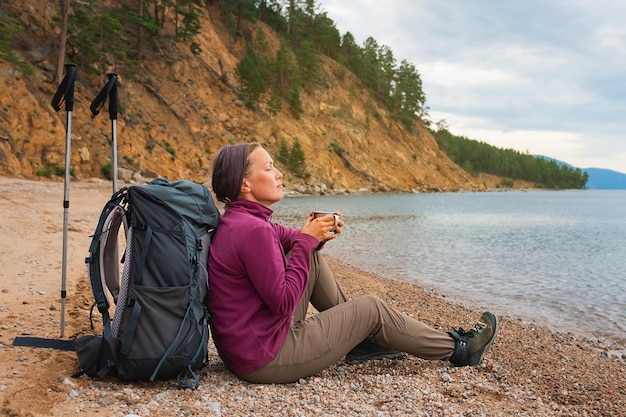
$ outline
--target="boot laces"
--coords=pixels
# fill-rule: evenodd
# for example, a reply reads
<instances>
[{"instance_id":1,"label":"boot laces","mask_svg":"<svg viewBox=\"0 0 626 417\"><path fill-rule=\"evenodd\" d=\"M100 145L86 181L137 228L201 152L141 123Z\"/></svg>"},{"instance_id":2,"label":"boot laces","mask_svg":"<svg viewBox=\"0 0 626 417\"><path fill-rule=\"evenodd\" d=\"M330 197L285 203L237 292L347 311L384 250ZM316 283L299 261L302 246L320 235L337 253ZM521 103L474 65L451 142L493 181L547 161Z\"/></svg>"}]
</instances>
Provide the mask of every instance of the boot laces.
<instances>
[{"instance_id":1,"label":"boot laces","mask_svg":"<svg viewBox=\"0 0 626 417\"><path fill-rule=\"evenodd\" d=\"M474 327L466 331L461 327L453 330L461 337L464 338L464 342L471 338L475 335L479 333L488 327L484 322L478 321L474 326Z\"/></svg>"}]
</instances>

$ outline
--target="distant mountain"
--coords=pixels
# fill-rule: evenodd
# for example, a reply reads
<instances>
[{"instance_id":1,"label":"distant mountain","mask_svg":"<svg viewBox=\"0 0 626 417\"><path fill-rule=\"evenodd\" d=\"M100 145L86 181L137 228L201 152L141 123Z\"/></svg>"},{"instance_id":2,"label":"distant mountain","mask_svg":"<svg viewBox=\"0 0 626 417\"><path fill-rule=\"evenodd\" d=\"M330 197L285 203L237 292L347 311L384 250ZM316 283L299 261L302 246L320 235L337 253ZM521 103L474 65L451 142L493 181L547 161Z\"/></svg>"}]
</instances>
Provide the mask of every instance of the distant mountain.
<instances>
[{"instance_id":1,"label":"distant mountain","mask_svg":"<svg viewBox=\"0 0 626 417\"><path fill-rule=\"evenodd\" d=\"M608 169L598 168L581 168L581 171L588 173L589 177L586 187L588 189L626 189L626 174ZM554 161L560 165L565 165L571 168L577 168L577 167L562 161L557 160L557 159L541 155L535 155L536 157Z\"/></svg>"},{"instance_id":2,"label":"distant mountain","mask_svg":"<svg viewBox=\"0 0 626 417\"><path fill-rule=\"evenodd\" d=\"M586 188L589 189L626 189L626 174L607 169L595 168L586 168L581 170L588 173L589 177Z\"/></svg>"}]
</instances>

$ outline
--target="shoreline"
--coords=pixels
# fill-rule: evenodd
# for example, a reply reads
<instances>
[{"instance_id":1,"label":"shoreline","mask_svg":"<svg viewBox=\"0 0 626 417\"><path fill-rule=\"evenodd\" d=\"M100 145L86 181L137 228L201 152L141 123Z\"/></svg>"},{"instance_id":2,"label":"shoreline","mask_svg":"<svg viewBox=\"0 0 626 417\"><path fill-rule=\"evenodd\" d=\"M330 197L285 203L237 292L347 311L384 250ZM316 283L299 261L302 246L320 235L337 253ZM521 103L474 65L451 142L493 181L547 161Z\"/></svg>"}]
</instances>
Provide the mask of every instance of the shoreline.
<instances>
[{"instance_id":1,"label":"shoreline","mask_svg":"<svg viewBox=\"0 0 626 417\"><path fill-rule=\"evenodd\" d=\"M596 334L588 335L584 332L564 323L551 322L548 320L542 320L527 314L512 312L504 309L482 306L488 309L493 308L492 312L497 313L498 317L505 317L513 321L522 322L529 325L541 327L552 333L564 335L580 340L595 346L606 355L622 360L626 363L626 336L621 337L611 334L604 335ZM378 272L370 272L379 279L389 281L390 285L399 284L408 284L417 288L431 296L439 298L443 302L474 311L478 311L477 305L473 307L471 302L467 301L461 294L455 294L448 292L429 284L413 280L404 279L385 275ZM328 260L337 264L344 264L348 267L353 269L357 272L366 273L370 273L362 269L357 266L339 259L331 255L325 255Z\"/></svg>"},{"instance_id":2,"label":"shoreline","mask_svg":"<svg viewBox=\"0 0 626 417\"><path fill-rule=\"evenodd\" d=\"M455 368L441 362L408 357L398 360L384 360L352 366L339 362L319 374L294 384L278 385L254 385L240 381L224 368L211 342L209 365L200 372L200 388L195 391L177 389L174 381L124 383L114 379L70 378L79 369L75 353L38 348L16 347L11 344L17 335L59 339L63 182L0 178L0 226L2 267L0 273L0 414L15 416L60 416L85 414L158 416L278 415L521 415L545 416L576 415L625 415L626 401L622 394L626 381L626 362L599 343L507 315L500 316L499 337L480 367ZM442 331L457 327L471 328L482 312L459 304L439 291L364 271L327 255L330 265L347 295L353 297L365 294L378 295L399 309ZM99 180L72 182L69 201L67 299L65 338L91 333L89 326L89 310L92 300L84 262L89 242L102 208L111 195L111 183ZM98 312L93 319L98 324Z\"/></svg>"}]
</instances>

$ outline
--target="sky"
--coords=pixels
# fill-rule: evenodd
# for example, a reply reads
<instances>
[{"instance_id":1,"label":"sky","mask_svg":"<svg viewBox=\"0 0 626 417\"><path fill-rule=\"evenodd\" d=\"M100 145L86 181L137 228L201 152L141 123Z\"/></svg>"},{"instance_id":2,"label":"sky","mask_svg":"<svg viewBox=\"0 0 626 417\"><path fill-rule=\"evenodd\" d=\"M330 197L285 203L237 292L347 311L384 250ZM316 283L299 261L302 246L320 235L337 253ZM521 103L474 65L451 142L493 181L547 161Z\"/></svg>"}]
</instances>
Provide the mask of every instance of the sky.
<instances>
[{"instance_id":1,"label":"sky","mask_svg":"<svg viewBox=\"0 0 626 417\"><path fill-rule=\"evenodd\" d=\"M473 0L428 1L424 0L319 0L318 5L336 25L341 35L350 32L361 47L369 36L391 49L398 66L404 60L414 65L421 78L431 121L435 123L444 121L451 133L484 142L502 148L551 157L580 168L603 168L626 173L626 1L617 0Z\"/></svg>"}]
</instances>

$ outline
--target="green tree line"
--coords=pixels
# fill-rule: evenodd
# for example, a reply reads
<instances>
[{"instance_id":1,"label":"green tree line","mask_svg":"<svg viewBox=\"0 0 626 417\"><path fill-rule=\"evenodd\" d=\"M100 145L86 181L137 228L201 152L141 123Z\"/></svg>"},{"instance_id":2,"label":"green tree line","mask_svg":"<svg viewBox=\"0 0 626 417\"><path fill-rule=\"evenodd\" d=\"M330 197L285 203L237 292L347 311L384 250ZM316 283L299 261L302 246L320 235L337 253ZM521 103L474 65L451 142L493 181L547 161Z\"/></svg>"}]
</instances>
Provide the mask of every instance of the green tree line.
<instances>
[{"instance_id":1,"label":"green tree line","mask_svg":"<svg viewBox=\"0 0 626 417\"><path fill-rule=\"evenodd\" d=\"M414 128L418 120L422 119L427 124L428 109L420 75L414 65L405 60L398 63L389 47L378 43L374 38L368 37L362 46L358 45L353 35L348 31L342 36L333 22L314 0L232 0L221 2L230 16L231 28L235 36L241 36L241 22L245 20L264 22L282 36L281 50L274 56L268 56L262 40L263 34L258 32L254 41L250 43L247 54L239 65L237 73L251 104L257 104L265 94L269 96L267 103L275 102L278 96L288 100L293 110L298 113L299 90L324 81L320 75L316 53L323 54L337 61L353 72L370 92L373 98L384 108L388 110L392 118L402 123L409 130ZM269 106L275 110L277 106Z\"/></svg>"},{"instance_id":2,"label":"green tree line","mask_svg":"<svg viewBox=\"0 0 626 417\"><path fill-rule=\"evenodd\" d=\"M160 53L169 40L186 43L195 54L201 51L194 39L201 31L200 18L211 3L218 3L222 8L226 26L231 32L234 41L244 39L247 45L245 54L237 65L236 73L240 81L241 92L250 106L262 104L272 115L281 111L285 101L296 118L304 111L300 97L302 89L313 88L326 82L319 68L318 54L325 55L352 71L369 91L372 98L388 111L392 118L402 123L410 131L421 121L429 127L428 110L420 76L415 66L405 60L397 62L391 49L369 36L361 46L350 32L341 35L333 22L314 0L123 0L107 4L98 0L71 1L71 7L61 8L62 19L67 14L66 56L84 71L101 73L113 70L129 77L137 69L147 48ZM452 135L444 128L433 133L440 147L460 166L472 174L483 172L510 178L531 181L549 188L584 188L588 178L587 174L557 163L510 150L503 150L483 143ZM11 52L10 42L22 29L12 17L0 13L0 59L17 62L26 73L31 69ZM281 36L280 49L270 54L265 32L260 28L254 33L245 33L245 22L263 21ZM292 164L303 164L303 160L291 156Z\"/></svg>"},{"instance_id":3,"label":"green tree line","mask_svg":"<svg viewBox=\"0 0 626 417\"><path fill-rule=\"evenodd\" d=\"M342 37L333 22L314 0L121 0L117 2L103 2L99 0L60 0L59 25L65 41L58 54L76 64L82 71L102 74L111 70L130 77L137 69L147 48L160 54L169 40L186 43L195 54L201 51L194 37L201 32L200 18L211 3L219 3L223 10L225 23L230 30L234 40L245 39L247 52L237 67L237 73L246 100L253 106L263 102L271 113L282 111L282 101L286 102L295 117L303 112L300 96L302 90L326 82L319 69L318 54L323 54L339 62L356 75L378 103L389 111L392 118L401 122L409 129L413 129L420 118L428 125L426 101L420 76L415 66L404 60L398 64L391 49L369 37L362 46L357 44L353 35L347 31ZM246 34L242 28L245 21L266 23L281 36L280 50L269 54L264 33ZM3 19L0 34L0 57L6 60L15 60L8 47L12 39L20 30L9 17L0 15ZM57 72L62 72L62 58L57 65Z\"/></svg>"},{"instance_id":4,"label":"green tree line","mask_svg":"<svg viewBox=\"0 0 626 417\"><path fill-rule=\"evenodd\" d=\"M559 164L555 161L509 149L503 149L478 141L454 135L444 128L432 132L441 150L447 154L451 160L466 171L475 176L481 173L485 173L508 178L529 181L545 188L556 189L584 189L588 180L588 173L582 171L578 168L572 168L566 165Z\"/></svg>"},{"instance_id":5,"label":"green tree line","mask_svg":"<svg viewBox=\"0 0 626 417\"><path fill-rule=\"evenodd\" d=\"M193 38L201 31L200 18L204 12L202 0L131 0L116 2L112 6L98 0L72 1L68 11L67 22L66 54L68 59L84 71L98 73L107 72L111 70L129 75L135 72L147 47L158 52L166 40L186 43L194 53L200 52L200 48Z\"/></svg>"}]
</instances>

